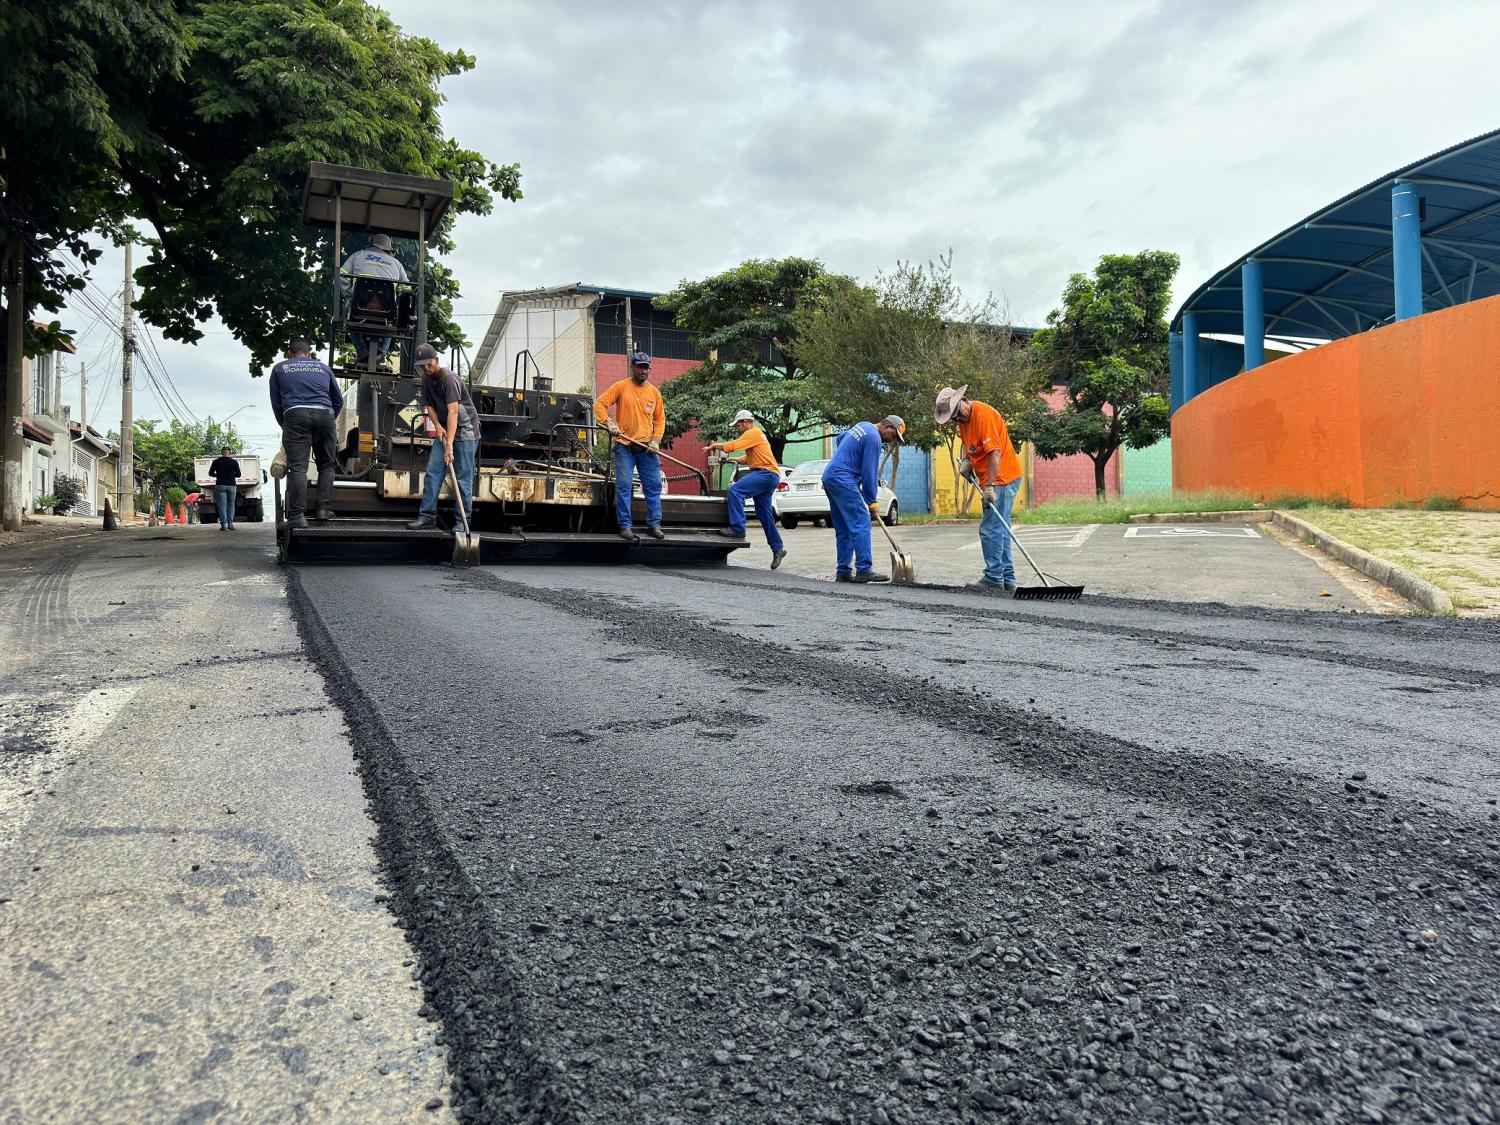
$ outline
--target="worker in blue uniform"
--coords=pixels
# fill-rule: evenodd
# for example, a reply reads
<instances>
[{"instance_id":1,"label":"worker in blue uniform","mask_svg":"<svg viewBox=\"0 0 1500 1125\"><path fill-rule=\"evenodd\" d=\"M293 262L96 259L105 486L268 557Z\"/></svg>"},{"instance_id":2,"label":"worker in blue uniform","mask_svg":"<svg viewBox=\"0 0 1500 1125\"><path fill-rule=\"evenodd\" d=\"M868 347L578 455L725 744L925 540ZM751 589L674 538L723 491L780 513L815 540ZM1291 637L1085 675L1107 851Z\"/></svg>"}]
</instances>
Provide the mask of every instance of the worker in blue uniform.
<instances>
[{"instance_id":1,"label":"worker in blue uniform","mask_svg":"<svg viewBox=\"0 0 1500 1125\"><path fill-rule=\"evenodd\" d=\"M902 442L905 423L899 416L890 415L878 423L860 422L839 437L832 457L822 474L822 484L830 505L830 519L834 527L837 559L836 582L881 583L890 581L889 575L874 573L871 542L872 516L878 518L878 470L882 447L887 442Z\"/></svg>"}]
</instances>

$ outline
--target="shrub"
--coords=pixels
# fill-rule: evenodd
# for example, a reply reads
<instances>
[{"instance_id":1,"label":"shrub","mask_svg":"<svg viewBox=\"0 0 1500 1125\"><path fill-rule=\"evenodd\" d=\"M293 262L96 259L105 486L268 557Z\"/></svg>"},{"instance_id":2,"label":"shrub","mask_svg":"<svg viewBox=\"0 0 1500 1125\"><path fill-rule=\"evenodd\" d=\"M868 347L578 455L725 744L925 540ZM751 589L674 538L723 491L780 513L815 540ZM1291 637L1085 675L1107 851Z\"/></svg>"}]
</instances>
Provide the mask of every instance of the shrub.
<instances>
[{"instance_id":1,"label":"shrub","mask_svg":"<svg viewBox=\"0 0 1500 1125\"><path fill-rule=\"evenodd\" d=\"M1460 501L1454 498L1435 495L1428 497L1422 501L1421 506L1423 510L1432 511L1458 511L1463 509Z\"/></svg>"},{"instance_id":2,"label":"shrub","mask_svg":"<svg viewBox=\"0 0 1500 1125\"><path fill-rule=\"evenodd\" d=\"M50 494L44 494L37 497L35 503L35 511L39 513L44 513L52 511L58 502L58 498Z\"/></svg>"},{"instance_id":3,"label":"shrub","mask_svg":"<svg viewBox=\"0 0 1500 1125\"><path fill-rule=\"evenodd\" d=\"M64 474L59 474L54 481L56 493L54 513L58 515L65 515L82 500L84 493L84 484L80 478Z\"/></svg>"},{"instance_id":4,"label":"shrub","mask_svg":"<svg viewBox=\"0 0 1500 1125\"><path fill-rule=\"evenodd\" d=\"M187 494L183 488L177 486L173 486L165 489L165 498L168 503L174 506L182 504Z\"/></svg>"}]
</instances>

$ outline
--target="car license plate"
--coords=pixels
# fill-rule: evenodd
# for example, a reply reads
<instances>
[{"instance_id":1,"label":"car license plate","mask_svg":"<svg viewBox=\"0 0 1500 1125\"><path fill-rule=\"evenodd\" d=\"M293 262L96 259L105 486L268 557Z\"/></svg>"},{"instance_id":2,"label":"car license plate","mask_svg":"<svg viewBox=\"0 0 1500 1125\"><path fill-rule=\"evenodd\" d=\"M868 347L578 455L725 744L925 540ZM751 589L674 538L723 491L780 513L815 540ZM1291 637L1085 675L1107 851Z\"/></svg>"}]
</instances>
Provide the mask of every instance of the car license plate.
<instances>
[{"instance_id":1,"label":"car license plate","mask_svg":"<svg viewBox=\"0 0 1500 1125\"><path fill-rule=\"evenodd\" d=\"M818 487L815 483L800 483L796 485L797 491L802 492L812 491Z\"/></svg>"}]
</instances>

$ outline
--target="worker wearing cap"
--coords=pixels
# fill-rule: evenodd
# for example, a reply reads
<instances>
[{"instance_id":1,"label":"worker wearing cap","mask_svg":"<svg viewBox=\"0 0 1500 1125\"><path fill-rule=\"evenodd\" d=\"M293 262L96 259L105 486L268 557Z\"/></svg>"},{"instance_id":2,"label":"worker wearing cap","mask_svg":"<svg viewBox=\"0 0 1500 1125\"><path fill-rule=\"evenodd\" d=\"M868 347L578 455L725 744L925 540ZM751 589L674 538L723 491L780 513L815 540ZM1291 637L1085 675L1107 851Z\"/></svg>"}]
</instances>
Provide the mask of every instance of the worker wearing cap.
<instances>
[{"instance_id":1,"label":"worker wearing cap","mask_svg":"<svg viewBox=\"0 0 1500 1125\"><path fill-rule=\"evenodd\" d=\"M481 426L468 386L440 363L435 347L424 342L415 351L415 362L422 376L419 382L418 401L428 417L435 432L427 466L419 516L406 526L413 531L435 528L439 494L451 464L460 494L454 502L461 503L469 525L473 523L472 495Z\"/></svg>"},{"instance_id":2,"label":"worker wearing cap","mask_svg":"<svg viewBox=\"0 0 1500 1125\"><path fill-rule=\"evenodd\" d=\"M607 429L614 440L614 468L617 524L621 538L634 543L639 539L632 527L631 501L635 476L639 474L647 511L647 532L653 539L664 539L665 535L660 526L662 518L662 483L659 451L666 424L664 401L658 388L649 382L651 359L646 353L637 351L631 357L630 377L608 387L594 402L595 419ZM611 406L616 416L611 420L608 413Z\"/></svg>"},{"instance_id":3,"label":"worker wearing cap","mask_svg":"<svg viewBox=\"0 0 1500 1125\"><path fill-rule=\"evenodd\" d=\"M1011 537L1005 526L1011 522L1013 506L1023 473L1018 455L1010 439L1006 422L998 411L987 404L966 397L967 386L957 388L945 387L938 394L935 407L935 420L941 425L953 420L957 422L969 474L979 487L984 505L978 533L986 566L981 579L973 585L981 589L998 592L1013 592L1016 586Z\"/></svg>"},{"instance_id":4,"label":"worker wearing cap","mask_svg":"<svg viewBox=\"0 0 1500 1125\"><path fill-rule=\"evenodd\" d=\"M835 532L837 581L863 583L891 581L889 576L874 573L871 540L872 517L878 518L878 468L883 443L901 442L906 423L898 416L890 415L878 423L860 422L839 437L833 456L823 471L822 483L830 505L830 518Z\"/></svg>"},{"instance_id":5,"label":"worker wearing cap","mask_svg":"<svg viewBox=\"0 0 1500 1125\"><path fill-rule=\"evenodd\" d=\"M777 569L786 555L783 540L776 526L772 498L781 481L780 470L765 434L756 426L753 413L742 408L733 419L734 427L740 436L732 441L709 443L708 449L729 453L744 452L743 462L749 471L731 484L727 493L727 512L730 527L720 533L730 537L741 538L746 534L745 502L753 499L756 515L762 526L772 553L771 569Z\"/></svg>"}]
</instances>

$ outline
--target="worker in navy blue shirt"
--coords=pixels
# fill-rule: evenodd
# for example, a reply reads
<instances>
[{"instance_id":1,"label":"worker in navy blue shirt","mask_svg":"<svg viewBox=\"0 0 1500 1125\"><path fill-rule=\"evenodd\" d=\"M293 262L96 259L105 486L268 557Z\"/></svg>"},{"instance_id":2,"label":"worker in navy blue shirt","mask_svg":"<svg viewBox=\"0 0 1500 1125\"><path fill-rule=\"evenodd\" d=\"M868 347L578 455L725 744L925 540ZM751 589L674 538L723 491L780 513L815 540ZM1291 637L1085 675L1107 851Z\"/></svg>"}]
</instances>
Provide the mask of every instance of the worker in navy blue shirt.
<instances>
[{"instance_id":1,"label":"worker in navy blue shirt","mask_svg":"<svg viewBox=\"0 0 1500 1125\"><path fill-rule=\"evenodd\" d=\"M836 580L842 582L870 583L891 581L889 576L874 573L871 540L872 516L878 517L878 470L882 447L887 442L901 442L906 423L898 416L890 415L878 423L860 422L838 438L834 454L822 474L822 483L830 505L830 520L834 527L837 559Z\"/></svg>"},{"instance_id":2,"label":"worker in navy blue shirt","mask_svg":"<svg viewBox=\"0 0 1500 1125\"><path fill-rule=\"evenodd\" d=\"M291 340L287 358L275 364L270 377L270 395L273 412L282 430L282 442L286 457L288 483L286 500L288 524L295 529L309 526L305 511L310 451L318 467L317 497L314 518L322 522L333 518L332 492L336 469L337 445L336 418L344 398L330 367L310 355L310 341L301 337Z\"/></svg>"}]
</instances>

